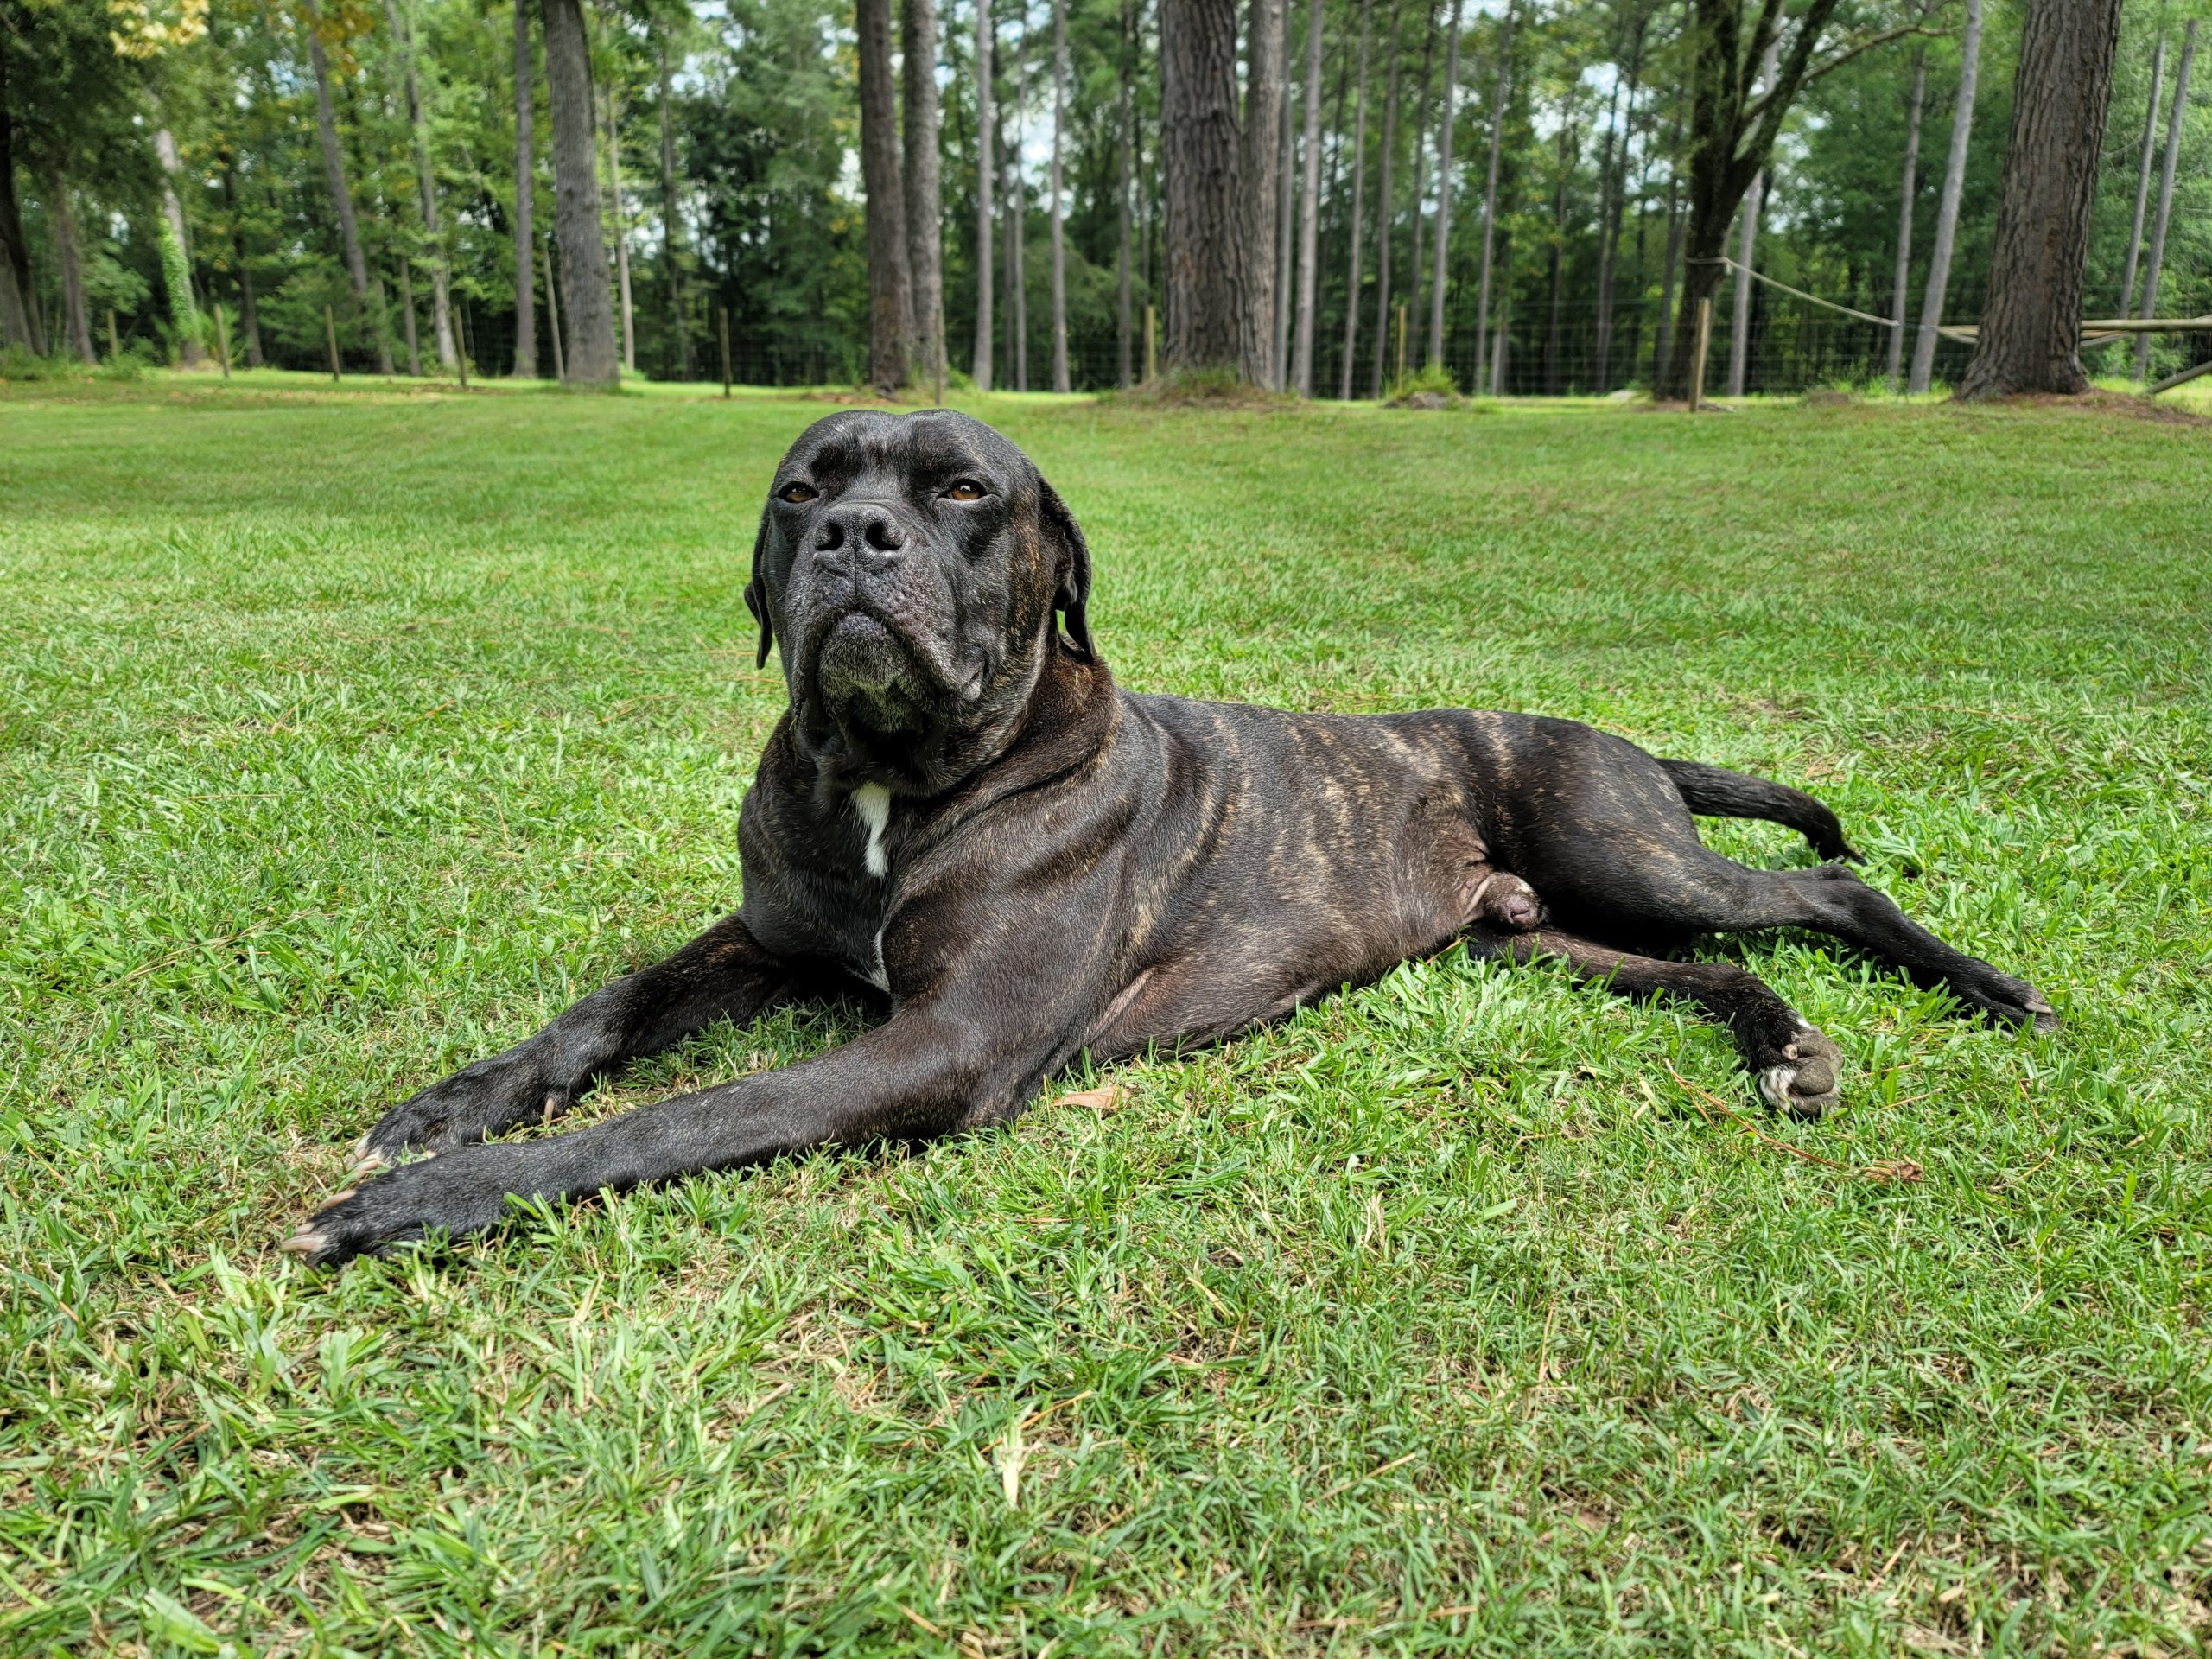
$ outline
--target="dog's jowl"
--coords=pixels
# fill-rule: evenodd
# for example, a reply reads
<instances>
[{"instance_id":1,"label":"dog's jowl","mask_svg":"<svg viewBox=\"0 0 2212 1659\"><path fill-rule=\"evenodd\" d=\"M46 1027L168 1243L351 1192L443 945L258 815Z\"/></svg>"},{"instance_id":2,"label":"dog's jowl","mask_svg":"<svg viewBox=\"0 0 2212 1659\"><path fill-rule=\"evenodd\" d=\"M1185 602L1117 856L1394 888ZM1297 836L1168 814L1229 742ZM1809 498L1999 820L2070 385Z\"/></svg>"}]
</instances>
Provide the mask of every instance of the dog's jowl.
<instances>
[{"instance_id":1,"label":"dog's jowl","mask_svg":"<svg viewBox=\"0 0 2212 1659\"><path fill-rule=\"evenodd\" d=\"M668 958L588 996L542 1032L389 1110L359 1146L360 1185L327 1203L287 1245L320 1261L487 1226L518 1197L558 1200L828 1145L918 1140L1005 1120L1082 1053L1103 1059L1221 1039L1459 939L1485 956L1554 958L1621 993L1687 997L1727 1024L1764 1098L1781 1110L1815 1114L1837 1098L1839 1051L1757 977L1732 964L1668 958L1699 933L1793 925L1831 933L1999 1020L2050 1026L2056 1017L2031 986L1942 943L1856 876L1834 814L1799 791L1698 763L1656 759L1625 741L1567 720L1451 709L1370 717L1319 716L1136 694L1117 687L1091 637L1090 553L1071 511L1022 454L986 426L957 414L849 412L816 423L784 457L760 518L745 598L758 622L760 660L779 651L790 700L739 815L742 907ZM888 1018L842 1048L565 1134L501 1144L486 1138L560 1113L598 1079L721 1018L746 1022L775 1001L843 990L888 1001ZM1804 870L1753 871L1705 848L1692 814L1770 818L1799 830L1828 862Z\"/></svg>"}]
</instances>

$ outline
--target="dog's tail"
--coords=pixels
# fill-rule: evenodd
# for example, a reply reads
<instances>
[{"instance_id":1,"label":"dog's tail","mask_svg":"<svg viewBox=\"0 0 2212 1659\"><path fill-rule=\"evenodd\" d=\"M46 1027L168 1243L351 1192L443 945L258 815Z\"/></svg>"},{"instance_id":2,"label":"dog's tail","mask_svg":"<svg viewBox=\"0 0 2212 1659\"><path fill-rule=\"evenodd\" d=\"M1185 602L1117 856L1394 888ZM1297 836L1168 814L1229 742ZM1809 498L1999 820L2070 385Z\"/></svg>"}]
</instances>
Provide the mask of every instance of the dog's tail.
<instances>
[{"instance_id":1,"label":"dog's tail","mask_svg":"<svg viewBox=\"0 0 2212 1659\"><path fill-rule=\"evenodd\" d=\"M1837 814L1812 795L1780 784L1700 762L1663 758L1659 760L1691 812L1705 816L1766 820L1782 823L1802 833L1821 859L1863 861L1861 855L1846 842Z\"/></svg>"}]
</instances>

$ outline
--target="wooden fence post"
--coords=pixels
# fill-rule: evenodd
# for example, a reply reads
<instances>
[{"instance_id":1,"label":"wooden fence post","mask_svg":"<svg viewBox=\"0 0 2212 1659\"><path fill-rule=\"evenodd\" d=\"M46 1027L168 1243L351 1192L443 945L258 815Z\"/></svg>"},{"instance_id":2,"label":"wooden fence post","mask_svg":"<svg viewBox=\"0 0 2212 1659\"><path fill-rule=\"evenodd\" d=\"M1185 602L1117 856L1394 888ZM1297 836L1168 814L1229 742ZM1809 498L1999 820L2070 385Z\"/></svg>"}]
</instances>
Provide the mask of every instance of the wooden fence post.
<instances>
[{"instance_id":1,"label":"wooden fence post","mask_svg":"<svg viewBox=\"0 0 2212 1659\"><path fill-rule=\"evenodd\" d=\"M720 347L723 397L727 399L731 397L732 372L729 338L728 312L727 307L718 308Z\"/></svg>"},{"instance_id":2,"label":"wooden fence post","mask_svg":"<svg viewBox=\"0 0 2212 1659\"><path fill-rule=\"evenodd\" d=\"M340 359L334 329L334 321L331 307L327 304L324 308L326 323L326 335L331 377L334 384L340 380Z\"/></svg>"},{"instance_id":3,"label":"wooden fence post","mask_svg":"<svg viewBox=\"0 0 2212 1659\"><path fill-rule=\"evenodd\" d=\"M1696 412L1701 404L1710 340L1712 315L1712 299L1707 296L1699 301L1696 323L1694 347L1688 392L1688 408L1690 412Z\"/></svg>"}]
</instances>

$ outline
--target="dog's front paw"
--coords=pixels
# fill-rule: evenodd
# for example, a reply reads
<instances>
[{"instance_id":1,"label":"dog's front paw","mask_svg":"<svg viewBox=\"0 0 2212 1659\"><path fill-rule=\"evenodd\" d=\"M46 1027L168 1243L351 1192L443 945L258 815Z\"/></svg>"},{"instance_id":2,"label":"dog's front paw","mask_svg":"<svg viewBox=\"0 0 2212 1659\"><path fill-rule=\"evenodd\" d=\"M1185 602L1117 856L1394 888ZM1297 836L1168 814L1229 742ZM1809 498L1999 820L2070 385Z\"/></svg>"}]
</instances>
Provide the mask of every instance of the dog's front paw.
<instances>
[{"instance_id":1,"label":"dog's front paw","mask_svg":"<svg viewBox=\"0 0 2212 1659\"><path fill-rule=\"evenodd\" d=\"M550 1122L567 1110L575 1092L553 1077L533 1043L526 1043L471 1065L389 1109L353 1149L352 1174L359 1175L398 1165L408 1153L422 1150L442 1154L479 1141L527 1121Z\"/></svg>"},{"instance_id":2,"label":"dog's front paw","mask_svg":"<svg viewBox=\"0 0 2212 1659\"><path fill-rule=\"evenodd\" d=\"M509 1206L512 1194L529 1191L516 1168L518 1147L476 1145L401 1166L358 1185L328 1201L279 1247L318 1265L339 1265L356 1255L440 1236L454 1240L498 1222Z\"/></svg>"},{"instance_id":3,"label":"dog's front paw","mask_svg":"<svg viewBox=\"0 0 2212 1659\"><path fill-rule=\"evenodd\" d=\"M1802 1026L1772 1055L1761 1057L1764 1062L1758 1069L1758 1090L1770 1105L1796 1116L1817 1117L1837 1104L1842 1058L1836 1046L1821 1032L1809 1026Z\"/></svg>"}]
</instances>

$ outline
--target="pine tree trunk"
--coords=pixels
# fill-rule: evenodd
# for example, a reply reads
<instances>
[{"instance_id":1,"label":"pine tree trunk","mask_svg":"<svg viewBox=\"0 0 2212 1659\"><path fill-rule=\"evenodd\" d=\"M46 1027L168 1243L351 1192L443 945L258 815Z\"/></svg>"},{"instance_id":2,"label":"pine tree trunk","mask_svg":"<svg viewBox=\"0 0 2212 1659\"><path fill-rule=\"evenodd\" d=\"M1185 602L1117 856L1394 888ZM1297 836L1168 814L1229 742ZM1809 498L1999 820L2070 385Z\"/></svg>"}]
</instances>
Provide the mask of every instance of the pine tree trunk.
<instances>
[{"instance_id":1,"label":"pine tree trunk","mask_svg":"<svg viewBox=\"0 0 2212 1659\"><path fill-rule=\"evenodd\" d=\"M680 201L677 194L671 115L671 80L667 42L664 35L658 42L658 99L662 186L663 229L663 255L671 326L676 339L679 379L690 382L695 372L683 288L681 257L683 239Z\"/></svg>"},{"instance_id":2,"label":"pine tree trunk","mask_svg":"<svg viewBox=\"0 0 2212 1659\"><path fill-rule=\"evenodd\" d=\"M1360 267L1363 232L1364 185L1364 141L1367 125L1366 100L1370 41L1371 0L1362 0L1353 130L1351 219L1349 231L1344 337L1338 397L1346 402L1351 399L1360 306Z\"/></svg>"},{"instance_id":3,"label":"pine tree trunk","mask_svg":"<svg viewBox=\"0 0 2212 1659\"><path fill-rule=\"evenodd\" d=\"M386 0L387 17L400 58L404 93L408 112L425 238L431 257L435 334L440 367L449 372L456 366L455 346L452 333L449 275L429 145L427 117L420 92L413 38L399 0Z\"/></svg>"},{"instance_id":4,"label":"pine tree trunk","mask_svg":"<svg viewBox=\"0 0 2212 1659\"><path fill-rule=\"evenodd\" d=\"M1647 310L1641 302L1643 289L1648 285L1648 246L1649 235L1652 168L1655 161L1655 147L1648 139L1638 162L1633 270L1639 302L1630 310L1624 362L1627 379L1634 381L1641 359L1642 340ZM1631 117L1629 139L1632 145L1638 124ZM1646 124L1653 128L1649 137L1656 137L1656 124L1649 123L1650 110L1647 106Z\"/></svg>"},{"instance_id":5,"label":"pine tree trunk","mask_svg":"<svg viewBox=\"0 0 2212 1659\"><path fill-rule=\"evenodd\" d=\"M389 376L394 370L380 283L373 283L367 268L358 227L356 212L337 135L329 68L321 35L321 15L311 3L302 7L316 91L318 131L328 187L340 232L342 251L355 301L364 308L373 334L378 372ZM199 349L194 344L188 357L196 361Z\"/></svg>"},{"instance_id":6,"label":"pine tree trunk","mask_svg":"<svg viewBox=\"0 0 2212 1659\"><path fill-rule=\"evenodd\" d=\"M42 355L42 342L37 336L28 243L22 224L16 189L12 120L10 105L6 50L0 48L0 345L22 345Z\"/></svg>"},{"instance_id":7,"label":"pine tree trunk","mask_svg":"<svg viewBox=\"0 0 2212 1659\"><path fill-rule=\"evenodd\" d=\"M2139 155L2138 181L2117 315L2126 316L2135 304L2136 282L2156 142L2166 44L2162 33L2155 43Z\"/></svg>"},{"instance_id":8,"label":"pine tree trunk","mask_svg":"<svg viewBox=\"0 0 2212 1659\"><path fill-rule=\"evenodd\" d=\"M1649 13L1637 16L1626 90L1628 133L1622 134L1617 107L1609 109L1607 140L1601 176L1600 234L1595 330L1595 390L1602 393L1611 390L1611 352L1614 327L1616 267L1630 149L1636 122L1636 100L1640 84L1644 35Z\"/></svg>"},{"instance_id":9,"label":"pine tree trunk","mask_svg":"<svg viewBox=\"0 0 2212 1659\"><path fill-rule=\"evenodd\" d=\"M1966 17L1961 43L1961 71L1954 111L1950 145L1929 268L1924 285L1919 331L1915 345L1908 390L1916 394L1928 391L1932 379L1933 362L1947 297L1948 280L1967 158L1978 77L1978 60L1983 25L1983 0L1966 0Z\"/></svg>"},{"instance_id":10,"label":"pine tree trunk","mask_svg":"<svg viewBox=\"0 0 2212 1659\"><path fill-rule=\"evenodd\" d=\"M1050 216L1053 391L1064 394L1071 390L1067 346L1063 161L1066 97L1067 60L1065 0L1053 0L1053 109L1050 183L1052 197Z\"/></svg>"},{"instance_id":11,"label":"pine tree trunk","mask_svg":"<svg viewBox=\"0 0 2212 1659\"><path fill-rule=\"evenodd\" d=\"M616 92L610 87L601 106L604 118L604 139L607 166L608 201L617 277L621 359L625 372L636 372L634 315L627 233L629 226L620 168L619 106Z\"/></svg>"},{"instance_id":12,"label":"pine tree trunk","mask_svg":"<svg viewBox=\"0 0 2212 1659\"><path fill-rule=\"evenodd\" d=\"M1322 0L1311 0L1306 32L1303 150L1301 162L1297 284L1298 297L1291 377L1293 387L1301 397L1313 396L1313 371L1317 293L1318 219L1321 141L1321 76L1324 19Z\"/></svg>"},{"instance_id":13,"label":"pine tree trunk","mask_svg":"<svg viewBox=\"0 0 2212 1659\"><path fill-rule=\"evenodd\" d=\"M1287 79L1283 95L1278 99L1275 156L1276 239L1274 253L1274 296L1273 337L1267 386L1280 391L1289 383L1290 345L1294 284L1294 244L1295 122Z\"/></svg>"},{"instance_id":14,"label":"pine tree trunk","mask_svg":"<svg viewBox=\"0 0 2212 1659\"><path fill-rule=\"evenodd\" d=\"M976 97L976 238L975 260L977 295L970 376L978 392L993 390L995 251L994 248L996 115L993 92L997 54L990 0L976 0L975 52Z\"/></svg>"},{"instance_id":15,"label":"pine tree trunk","mask_svg":"<svg viewBox=\"0 0 2212 1659\"><path fill-rule=\"evenodd\" d=\"M569 385L606 386L619 385L620 374L604 229L597 180L595 106L585 22L580 0L541 0L556 187L556 236L558 245L559 308L564 340L562 362Z\"/></svg>"},{"instance_id":16,"label":"pine tree trunk","mask_svg":"<svg viewBox=\"0 0 2212 1659\"><path fill-rule=\"evenodd\" d=\"M1899 390L1915 208L1917 188L1917 162L1926 79L1924 51L1916 54L1913 85L1909 105L1905 149L1902 171L1901 194L1893 286L1893 322L1889 334L1887 377L1892 390Z\"/></svg>"},{"instance_id":17,"label":"pine tree trunk","mask_svg":"<svg viewBox=\"0 0 2212 1659\"><path fill-rule=\"evenodd\" d=\"M2075 395L2089 387L2078 353L2096 167L2103 138L2119 30L2120 0L2027 0L1991 264L1990 284L1973 359L1958 390L1961 399L2040 392Z\"/></svg>"},{"instance_id":18,"label":"pine tree trunk","mask_svg":"<svg viewBox=\"0 0 2212 1659\"><path fill-rule=\"evenodd\" d=\"M1118 118L1117 245L1117 385L1126 391L1133 383L1132 351L1133 296L1132 272L1132 234L1134 178L1135 43L1132 0L1122 0L1120 13L1120 60ZM987 255L981 268L988 270Z\"/></svg>"},{"instance_id":19,"label":"pine tree trunk","mask_svg":"<svg viewBox=\"0 0 2212 1659\"><path fill-rule=\"evenodd\" d=\"M512 375L518 378L537 378L535 293L533 112L534 75L529 31L529 0L514 0L514 82L516 96L516 199L512 226L515 263L516 334Z\"/></svg>"},{"instance_id":20,"label":"pine tree trunk","mask_svg":"<svg viewBox=\"0 0 2212 1659\"><path fill-rule=\"evenodd\" d=\"M1250 0L1247 79L1242 138L1242 204L1248 303L1243 343L1243 378L1264 386L1275 385L1274 334L1283 273L1277 269L1280 158L1278 142L1283 104L1287 0Z\"/></svg>"},{"instance_id":21,"label":"pine tree trunk","mask_svg":"<svg viewBox=\"0 0 2212 1659\"><path fill-rule=\"evenodd\" d=\"M261 368L265 362L259 331L256 295L247 257L234 168L226 162L222 175L226 207L230 219L232 260L239 294L240 330L245 363L249 368Z\"/></svg>"},{"instance_id":22,"label":"pine tree trunk","mask_svg":"<svg viewBox=\"0 0 2212 1659\"><path fill-rule=\"evenodd\" d=\"M1243 328L1249 302L1239 203L1240 177L1236 74L1237 36L1235 0L1161 0L1161 154L1166 177L1164 248L1166 267L1167 327L1165 355L1169 366L1180 371L1226 371L1242 378Z\"/></svg>"},{"instance_id":23,"label":"pine tree trunk","mask_svg":"<svg viewBox=\"0 0 2212 1659\"><path fill-rule=\"evenodd\" d=\"M937 0L904 0L901 7L905 222L914 331L914 365L933 388L941 385L946 370L942 273L942 207L939 149L940 103L936 73L938 54Z\"/></svg>"},{"instance_id":24,"label":"pine tree trunk","mask_svg":"<svg viewBox=\"0 0 2212 1659\"><path fill-rule=\"evenodd\" d=\"M1605 133L1600 153L1597 286L1596 309L1593 327L1593 390L1601 392L1609 390L1611 314L1610 296L1614 241L1611 234L1614 160L1619 140L1619 80L1617 76L1609 94Z\"/></svg>"},{"instance_id":25,"label":"pine tree trunk","mask_svg":"<svg viewBox=\"0 0 2212 1659\"><path fill-rule=\"evenodd\" d=\"M1669 382L1669 354L1675 335L1669 324L1675 315L1675 295L1680 264L1684 224L1680 197L1681 170L1681 106L1677 97L1668 143L1669 177L1667 204L1667 235L1662 268L1661 304L1655 332L1653 386L1663 393Z\"/></svg>"},{"instance_id":26,"label":"pine tree trunk","mask_svg":"<svg viewBox=\"0 0 2212 1659\"><path fill-rule=\"evenodd\" d=\"M1026 263L1027 245L1027 211L1024 146L1028 69L1027 15L1022 16L1022 34L1017 56L1013 141L1008 155L1010 176L1007 197L1007 282L1011 301L1009 353L1016 391L1029 391Z\"/></svg>"},{"instance_id":27,"label":"pine tree trunk","mask_svg":"<svg viewBox=\"0 0 2212 1659\"><path fill-rule=\"evenodd\" d=\"M1388 354L1391 276L1390 260L1394 209L1393 179L1399 100L1401 0L1392 0L1388 54L1389 63L1382 138L1382 149L1376 202L1376 295L1375 312L1375 354L1370 396L1379 400L1382 394Z\"/></svg>"},{"instance_id":28,"label":"pine tree trunk","mask_svg":"<svg viewBox=\"0 0 2212 1659\"><path fill-rule=\"evenodd\" d=\"M868 381L886 396L907 385L912 369L913 308L906 239L890 29L889 0L856 0L862 164L869 301Z\"/></svg>"},{"instance_id":29,"label":"pine tree trunk","mask_svg":"<svg viewBox=\"0 0 2212 1659\"><path fill-rule=\"evenodd\" d=\"M1497 215L1503 128L1510 81L1516 8L1510 3L1503 23L1493 94L1485 183L1483 238L1478 280L1476 367L1471 389L1479 392L1484 385L1488 343L1491 323L1490 313L1496 245Z\"/></svg>"},{"instance_id":30,"label":"pine tree trunk","mask_svg":"<svg viewBox=\"0 0 2212 1659\"><path fill-rule=\"evenodd\" d=\"M1408 270L1410 284L1409 315L1416 319L1423 314L1422 298L1425 268L1422 255L1425 225L1423 215L1427 188L1428 96L1440 21L1435 0L1423 0L1428 11L1428 24L1415 107L1415 124L1413 148L1414 166L1410 235L1411 245Z\"/></svg>"},{"instance_id":31,"label":"pine tree trunk","mask_svg":"<svg viewBox=\"0 0 2212 1659\"><path fill-rule=\"evenodd\" d=\"M180 200L173 183L181 163L172 133L164 126L155 133L155 147L162 174L162 213L164 232L174 251L174 257L163 257L163 271L172 321L178 332L181 365L188 369L199 368L205 358L198 336L198 311L190 281L190 244ZM35 311L26 304L31 350L43 354ZM22 289L28 302L30 291L27 281ZM383 372L391 372L387 359Z\"/></svg>"},{"instance_id":32,"label":"pine tree trunk","mask_svg":"<svg viewBox=\"0 0 2212 1659\"><path fill-rule=\"evenodd\" d=\"M84 285L72 188L67 175L57 172L54 177L48 209L63 284L64 323L68 346L86 364L96 363Z\"/></svg>"},{"instance_id":33,"label":"pine tree trunk","mask_svg":"<svg viewBox=\"0 0 2212 1659\"><path fill-rule=\"evenodd\" d=\"M1767 171L1762 167L1753 176L1740 207L1733 301L1731 315L1731 346L1727 387L1730 397L1742 397L1745 391L1752 308L1752 273L1756 267L1756 243L1765 191ZM1768 43L1762 62L1759 85L1763 93L1772 91L1777 67L1779 35Z\"/></svg>"},{"instance_id":34,"label":"pine tree trunk","mask_svg":"<svg viewBox=\"0 0 2212 1659\"><path fill-rule=\"evenodd\" d=\"M2160 190L2144 279L2143 302L2139 315L2145 320L2154 317L2176 183L2177 164L2187 111L2190 79L2196 39L2197 19L2189 20L2177 74L2174 98L2161 169ZM2136 337L2136 372L2138 380L2147 380L2151 336L2145 333Z\"/></svg>"},{"instance_id":35,"label":"pine tree trunk","mask_svg":"<svg viewBox=\"0 0 2212 1659\"><path fill-rule=\"evenodd\" d=\"M1564 391L1562 323L1564 283L1565 210L1567 187L1579 149L1574 124L1573 98L1580 82L1569 84L1558 139L1553 225L1548 250L1549 314L1544 354L1544 385L1547 395L1558 396Z\"/></svg>"},{"instance_id":36,"label":"pine tree trunk","mask_svg":"<svg viewBox=\"0 0 2212 1659\"><path fill-rule=\"evenodd\" d=\"M1444 320L1452 200L1452 175L1458 82L1461 15L1461 0L1455 0L1447 46L1443 110L1438 143L1437 217L1432 255L1433 264L1427 353L1428 364L1444 367Z\"/></svg>"}]
</instances>

